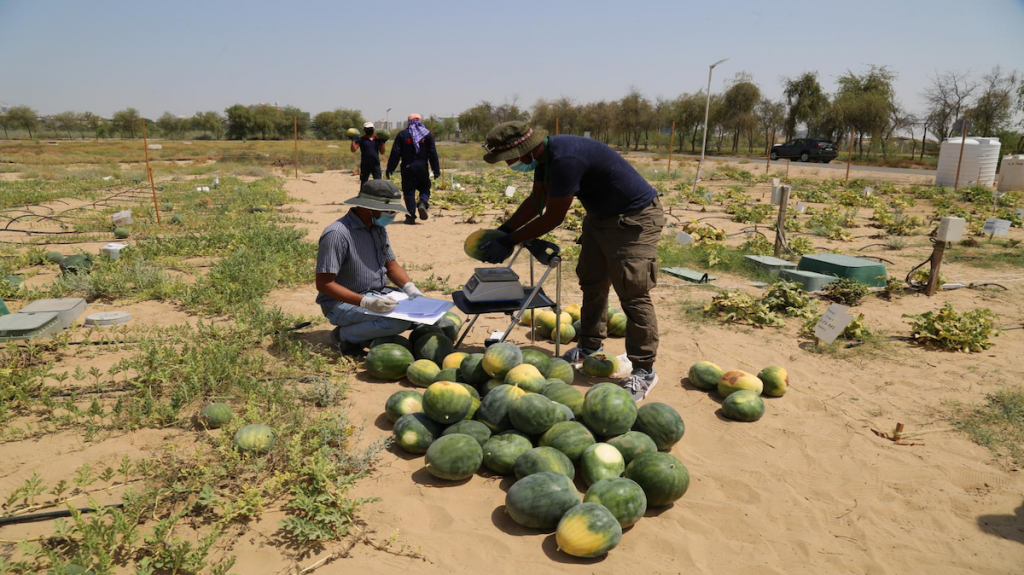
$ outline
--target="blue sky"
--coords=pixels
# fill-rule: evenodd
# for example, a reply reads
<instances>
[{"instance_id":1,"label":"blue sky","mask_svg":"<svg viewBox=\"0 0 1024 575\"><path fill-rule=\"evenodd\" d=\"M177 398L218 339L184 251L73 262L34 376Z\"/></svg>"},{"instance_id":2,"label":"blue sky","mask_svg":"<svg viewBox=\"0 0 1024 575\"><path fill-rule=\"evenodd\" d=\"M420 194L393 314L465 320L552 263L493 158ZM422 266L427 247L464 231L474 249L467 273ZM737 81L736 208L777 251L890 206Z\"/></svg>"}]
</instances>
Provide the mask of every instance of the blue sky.
<instances>
[{"instance_id":1,"label":"blue sky","mask_svg":"<svg viewBox=\"0 0 1024 575\"><path fill-rule=\"evenodd\" d=\"M816 70L826 90L834 91L836 77L848 70L860 71L870 64L888 65L899 74L897 88L900 99L909 110L921 110L920 93L937 70L969 70L979 75L996 65L1024 70L1024 0L875 0L798 2L710 1L641 2L525 0L504 4L464 1L265 1L177 0L170 2L110 0L0 0L0 102L31 105L44 114L69 109L107 114L132 105L151 118L168 111L184 116L207 109L222 110L233 103L282 102L314 112L340 107L359 108L370 118L400 118L412 111L443 116L459 112L483 99L499 103L517 96L521 104L531 105L539 97L571 97L580 102L619 98L634 84L650 97L668 97L700 89L706 81L707 65L723 57L731 59L715 70L714 90L740 70L750 72L767 96L780 96L780 77Z\"/></svg>"}]
</instances>

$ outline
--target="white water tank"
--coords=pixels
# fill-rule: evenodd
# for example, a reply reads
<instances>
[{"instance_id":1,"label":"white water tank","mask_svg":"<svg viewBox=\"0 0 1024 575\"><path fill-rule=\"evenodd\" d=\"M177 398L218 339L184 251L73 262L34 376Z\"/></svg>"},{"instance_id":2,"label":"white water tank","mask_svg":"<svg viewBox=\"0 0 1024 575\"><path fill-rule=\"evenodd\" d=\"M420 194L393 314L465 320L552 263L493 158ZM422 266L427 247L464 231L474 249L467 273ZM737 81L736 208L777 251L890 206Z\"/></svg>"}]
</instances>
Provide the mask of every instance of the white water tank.
<instances>
[{"instance_id":1,"label":"white water tank","mask_svg":"<svg viewBox=\"0 0 1024 575\"><path fill-rule=\"evenodd\" d=\"M1024 190L1024 155L1004 156L1001 167L998 191Z\"/></svg>"},{"instance_id":2,"label":"white water tank","mask_svg":"<svg viewBox=\"0 0 1024 575\"><path fill-rule=\"evenodd\" d=\"M1001 144L998 138L968 137L963 145L963 159L960 168L959 186L966 187L970 181L976 185L992 187L994 182ZM948 138L941 143L935 185L953 187L956 181L958 163L960 159L961 147L961 138Z\"/></svg>"}]
</instances>

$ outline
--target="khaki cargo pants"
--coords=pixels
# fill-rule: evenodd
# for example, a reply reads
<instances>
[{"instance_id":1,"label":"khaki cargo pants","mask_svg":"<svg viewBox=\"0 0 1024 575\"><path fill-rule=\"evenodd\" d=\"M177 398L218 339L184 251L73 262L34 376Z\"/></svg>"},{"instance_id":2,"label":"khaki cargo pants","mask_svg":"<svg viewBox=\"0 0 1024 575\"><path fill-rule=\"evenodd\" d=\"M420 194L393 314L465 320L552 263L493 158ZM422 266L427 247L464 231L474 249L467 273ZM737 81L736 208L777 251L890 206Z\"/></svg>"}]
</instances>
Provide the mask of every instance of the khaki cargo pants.
<instances>
[{"instance_id":1,"label":"khaki cargo pants","mask_svg":"<svg viewBox=\"0 0 1024 575\"><path fill-rule=\"evenodd\" d=\"M655 198L649 206L617 216L601 218L589 216L584 217L582 234L580 238L581 250L576 270L583 294L579 347L592 350L598 349L607 335L607 315L609 287L614 288L628 319L625 340L627 355L635 368L652 369L659 342L656 314L649 292L656 284L657 248L666 219L659 200Z\"/></svg>"}]
</instances>

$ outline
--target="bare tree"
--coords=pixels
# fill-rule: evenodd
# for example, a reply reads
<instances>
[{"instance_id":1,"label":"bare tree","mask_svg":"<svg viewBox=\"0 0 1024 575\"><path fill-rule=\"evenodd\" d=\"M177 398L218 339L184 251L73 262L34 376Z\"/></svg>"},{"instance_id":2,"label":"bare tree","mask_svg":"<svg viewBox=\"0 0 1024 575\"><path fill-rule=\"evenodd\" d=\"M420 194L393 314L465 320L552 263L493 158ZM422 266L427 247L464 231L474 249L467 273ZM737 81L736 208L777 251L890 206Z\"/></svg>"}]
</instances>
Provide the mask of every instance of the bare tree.
<instances>
[{"instance_id":1,"label":"bare tree","mask_svg":"<svg viewBox=\"0 0 1024 575\"><path fill-rule=\"evenodd\" d=\"M758 120L758 126L765 138L765 148L764 153L768 154L773 143L772 135L784 130L786 121L787 111L785 103L780 101L776 102L764 97L759 103L757 108Z\"/></svg>"},{"instance_id":2,"label":"bare tree","mask_svg":"<svg viewBox=\"0 0 1024 575\"><path fill-rule=\"evenodd\" d=\"M1006 74L997 66L983 76L979 87L980 91L973 105L966 111L966 115L973 123L973 129L977 135L997 135L1001 131L1009 128L1014 116L1015 100L1021 85L1021 78L1017 70Z\"/></svg>"},{"instance_id":3,"label":"bare tree","mask_svg":"<svg viewBox=\"0 0 1024 575\"><path fill-rule=\"evenodd\" d=\"M949 136L953 123L962 117L968 106L971 97L978 87L977 83L970 78L969 73L954 70L937 74L932 80L932 85L926 89L923 95L928 105L928 123L932 132L940 142Z\"/></svg>"}]
</instances>

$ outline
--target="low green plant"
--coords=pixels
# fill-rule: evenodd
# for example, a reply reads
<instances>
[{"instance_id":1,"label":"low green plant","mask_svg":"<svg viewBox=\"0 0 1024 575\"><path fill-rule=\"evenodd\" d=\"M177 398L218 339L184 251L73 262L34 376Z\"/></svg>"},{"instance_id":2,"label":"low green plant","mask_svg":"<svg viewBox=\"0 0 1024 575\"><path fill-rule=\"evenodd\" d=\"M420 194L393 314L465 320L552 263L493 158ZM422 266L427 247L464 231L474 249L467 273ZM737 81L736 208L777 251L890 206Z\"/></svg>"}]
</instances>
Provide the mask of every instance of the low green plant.
<instances>
[{"instance_id":1,"label":"low green plant","mask_svg":"<svg viewBox=\"0 0 1024 575\"><path fill-rule=\"evenodd\" d=\"M857 314L842 332L837 339L849 341L863 341L873 337L873 333L866 325L864 318L864 314ZM821 318L821 314L811 316L802 326L800 332L804 337L814 337L814 330Z\"/></svg>"},{"instance_id":2,"label":"low green plant","mask_svg":"<svg viewBox=\"0 0 1024 575\"><path fill-rule=\"evenodd\" d=\"M954 309L948 301L940 310L921 314L903 314L910 322L912 339L921 345L937 347L941 349L969 353L982 351L992 346L991 338L1001 334L995 327L995 314L987 308L979 308L961 314Z\"/></svg>"},{"instance_id":3,"label":"low green plant","mask_svg":"<svg viewBox=\"0 0 1024 575\"><path fill-rule=\"evenodd\" d=\"M1017 385L986 394L984 404L967 405L957 402L951 403L949 417L957 429L964 433L974 442L989 449L998 457L1008 457L1015 466L1024 465L1024 388Z\"/></svg>"},{"instance_id":4,"label":"low green plant","mask_svg":"<svg viewBox=\"0 0 1024 575\"><path fill-rule=\"evenodd\" d=\"M815 253L815 249L810 239L804 236L800 236L788 241L788 245L791 252L797 256L801 256Z\"/></svg>"},{"instance_id":5,"label":"low green plant","mask_svg":"<svg viewBox=\"0 0 1024 575\"><path fill-rule=\"evenodd\" d=\"M826 285L822 289L822 297L830 301L849 306L855 306L870 292L867 286L852 278L840 278Z\"/></svg>"},{"instance_id":6,"label":"low green plant","mask_svg":"<svg viewBox=\"0 0 1024 575\"><path fill-rule=\"evenodd\" d=\"M774 252L774 245L770 242L761 234L751 234L749 238L740 245L739 249L746 254L755 255L772 255Z\"/></svg>"},{"instance_id":7,"label":"low green plant","mask_svg":"<svg viewBox=\"0 0 1024 575\"><path fill-rule=\"evenodd\" d=\"M780 315L770 310L765 303L748 294L734 291L728 291L714 296L710 302L704 306L705 314L718 316L725 323L744 323L759 328L770 326L779 327L784 326L785 322Z\"/></svg>"}]
</instances>

